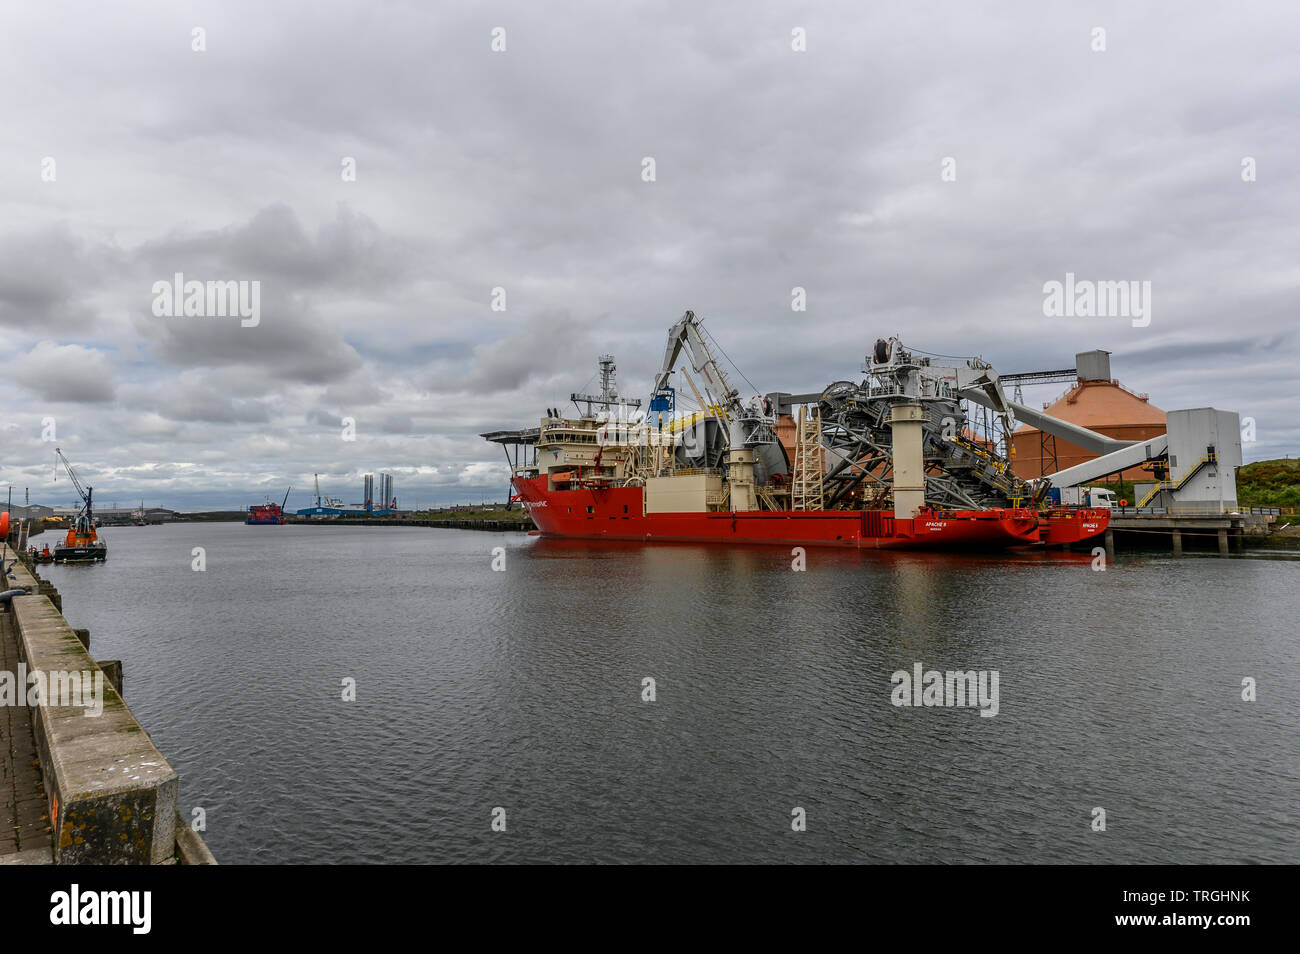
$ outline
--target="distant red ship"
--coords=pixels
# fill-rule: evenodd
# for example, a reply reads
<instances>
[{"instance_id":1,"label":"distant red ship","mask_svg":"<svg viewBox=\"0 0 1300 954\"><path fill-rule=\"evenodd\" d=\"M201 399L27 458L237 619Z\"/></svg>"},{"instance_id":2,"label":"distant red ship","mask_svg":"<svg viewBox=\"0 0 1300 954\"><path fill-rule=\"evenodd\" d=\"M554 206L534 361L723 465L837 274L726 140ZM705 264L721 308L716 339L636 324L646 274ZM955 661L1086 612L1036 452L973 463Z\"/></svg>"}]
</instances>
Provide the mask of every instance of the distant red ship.
<instances>
[{"instance_id":1,"label":"distant red ship","mask_svg":"<svg viewBox=\"0 0 1300 954\"><path fill-rule=\"evenodd\" d=\"M265 505L250 505L248 515L244 521L246 525L272 525L283 524L287 522L284 512L284 506L287 502L287 498L292 487L286 493L284 500L279 506L268 500Z\"/></svg>"}]
</instances>

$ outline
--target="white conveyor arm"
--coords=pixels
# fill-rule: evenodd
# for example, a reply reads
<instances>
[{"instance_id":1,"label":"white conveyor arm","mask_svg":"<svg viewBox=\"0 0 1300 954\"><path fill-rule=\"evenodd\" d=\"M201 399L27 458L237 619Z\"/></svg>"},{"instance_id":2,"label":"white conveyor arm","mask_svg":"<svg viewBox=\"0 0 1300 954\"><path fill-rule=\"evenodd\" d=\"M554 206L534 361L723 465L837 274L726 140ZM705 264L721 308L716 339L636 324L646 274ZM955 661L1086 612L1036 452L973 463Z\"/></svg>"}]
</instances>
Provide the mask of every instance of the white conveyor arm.
<instances>
[{"instance_id":1,"label":"white conveyor arm","mask_svg":"<svg viewBox=\"0 0 1300 954\"><path fill-rule=\"evenodd\" d=\"M1161 457L1168 451L1168 435L1160 435L1148 440L1134 443L1119 450L1050 475L1046 478L1052 487L1071 487L1095 480L1103 476L1138 466L1147 461Z\"/></svg>"}]
</instances>

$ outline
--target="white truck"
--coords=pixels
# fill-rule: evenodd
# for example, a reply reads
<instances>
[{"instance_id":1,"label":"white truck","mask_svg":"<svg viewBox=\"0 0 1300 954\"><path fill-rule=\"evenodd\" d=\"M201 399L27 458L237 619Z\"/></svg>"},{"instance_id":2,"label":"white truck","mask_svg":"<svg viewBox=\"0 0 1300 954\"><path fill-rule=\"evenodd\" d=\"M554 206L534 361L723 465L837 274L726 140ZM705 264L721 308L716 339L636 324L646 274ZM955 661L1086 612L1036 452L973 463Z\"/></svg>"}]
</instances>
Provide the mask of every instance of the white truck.
<instances>
[{"instance_id":1,"label":"white truck","mask_svg":"<svg viewBox=\"0 0 1300 954\"><path fill-rule=\"evenodd\" d=\"M1053 488L1049 493L1052 502L1064 506L1089 507L1095 508L1116 509L1118 503L1115 492L1107 489L1092 487L1067 487L1063 488Z\"/></svg>"}]
</instances>

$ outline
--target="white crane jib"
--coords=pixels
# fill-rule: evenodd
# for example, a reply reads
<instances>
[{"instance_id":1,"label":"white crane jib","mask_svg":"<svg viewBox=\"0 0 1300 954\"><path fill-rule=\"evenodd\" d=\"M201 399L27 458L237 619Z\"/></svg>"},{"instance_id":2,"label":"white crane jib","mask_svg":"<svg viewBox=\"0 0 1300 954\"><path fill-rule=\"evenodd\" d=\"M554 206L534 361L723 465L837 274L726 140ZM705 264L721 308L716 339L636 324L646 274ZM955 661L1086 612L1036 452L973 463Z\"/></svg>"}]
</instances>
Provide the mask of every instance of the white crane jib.
<instances>
[{"instance_id":1,"label":"white crane jib","mask_svg":"<svg viewBox=\"0 0 1300 954\"><path fill-rule=\"evenodd\" d=\"M749 417L739 398L739 394L730 384L705 341L694 313L688 310L681 319L669 330L664 362L654 381L654 391L658 392L665 387L684 346L689 351L693 368L703 379L703 384L707 397L717 405L727 425L727 437L730 448L741 448L761 437L751 429L749 434L742 420Z\"/></svg>"},{"instance_id":2,"label":"white crane jib","mask_svg":"<svg viewBox=\"0 0 1300 954\"><path fill-rule=\"evenodd\" d=\"M666 389L668 379L684 346L690 353L692 366L702 379L706 396L726 423L725 434L727 443L725 479L730 509L734 511L751 511L759 508L757 492L757 448L776 442L770 407L745 407L707 345L701 327L692 311L686 311L681 319L670 329L663 366L653 382L656 396ZM691 377L683 367L683 374L694 389ZM701 409L709 416L710 407Z\"/></svg>"},{"instance_id":3,"label":"white crane jib","mask_svg":"<svg viewBox=\"0 0 1300 954\"><path fill-rule=\"evenodd\" d=\"M712 385L710 395L729 416L738 416L741 409L738 392L731 388L725 374L719 366L700 332L700 327L693 312L687 310L683 317L669 330L664 362L661 370L656 377L654 385L656 391L664 388L684 345L690 352L692 365L696 372L704 377L706 390Z\"/></svg>"}]
</instances>

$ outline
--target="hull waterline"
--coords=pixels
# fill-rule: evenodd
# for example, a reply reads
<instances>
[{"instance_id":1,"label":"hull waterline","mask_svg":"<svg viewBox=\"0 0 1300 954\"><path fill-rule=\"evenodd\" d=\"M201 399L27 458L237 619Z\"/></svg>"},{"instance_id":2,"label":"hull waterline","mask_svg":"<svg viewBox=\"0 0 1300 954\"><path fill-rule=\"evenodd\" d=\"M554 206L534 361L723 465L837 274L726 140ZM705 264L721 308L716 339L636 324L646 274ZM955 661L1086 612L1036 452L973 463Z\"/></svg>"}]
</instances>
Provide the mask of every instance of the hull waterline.
<instances>
[{"instance_id":1,"label":"hull waterline","mask_svg":"<svg viewBox=\"0 0 1300 954\"><path fill-rule=\"evenodd\" d=\"M644 513L642 488L593 486L564 490L547 489L547 478L516 478L512 486L543 536L633 541L733 543L871 548L970 550L1076 543L1105 531L1110 513L1102 510L1041 514L1034 509L994 508L983 510L923 511L914 519L900 519L885 511L783 511Z\"/></svg>"}]
</instances>

